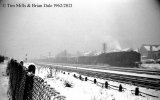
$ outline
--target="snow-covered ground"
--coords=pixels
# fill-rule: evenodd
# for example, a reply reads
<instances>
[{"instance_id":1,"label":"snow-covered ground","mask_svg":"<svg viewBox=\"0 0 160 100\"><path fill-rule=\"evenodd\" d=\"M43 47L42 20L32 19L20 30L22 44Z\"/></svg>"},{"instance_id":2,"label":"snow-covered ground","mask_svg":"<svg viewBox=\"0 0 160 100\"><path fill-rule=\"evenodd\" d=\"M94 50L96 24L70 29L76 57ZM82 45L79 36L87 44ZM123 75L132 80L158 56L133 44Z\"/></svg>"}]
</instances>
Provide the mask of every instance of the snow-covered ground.
<instances>
[{"instance_id":1,"label":"snow-covered ground","mask_svg":"<svg viewBox=\"0 0 160 100\"><path fill-rule=\"evenodd\" d=\"M94 82L88 81L82 81L73 77L73 74L75 74L78 76L80 76L76 73L71 72L68 76L68 72L65 72L65 74L56 70L53 70L52 73L53 77L51 78L47 78L50 72L49 68L41 67L36 65L37 69L36 71L36 75L41 77L52 87L56 89L61 95L66 96L66 100L160 100L160 91L139 87L140 91L151 95L157 96L158 97L153 97L142 94L144 96L136 96L130 92L132 91L130 90L135 90L136 86L125 84L111 81L107 80L97 79L97 81L103 83L106 81L108 81L108 83L115 86L119 86L121 84L126 90L122 92L118 92L120 91L109 88L111 89L106 89L103 87L93 83ZM66 82L69 83L73 86L71 87L65 87L64 83ZM88 79L93 80L95 79L92 77L88 77ZM86 76L82 76L83 78Z\"/></svg>"},{"instance_id":2,"label":"snow-covered ground","mask_svg":"<svg viewBox=\"0 0 160 100\"><path fill-rule=\"evenodd\" d=\"M151 69L160 70L160 64L141 64L141 67L144 68Z\"/></svg>"},{"instance_id":3,"label":"snow-covered ground","mask_svg":"<svg viewBox=\"0 0 160 100\"><path fill-rule=\"evenodd\" d=\"M7 65L5 61L4 63L0 63L0 90L1 88L0 95L0 100L8 100L7 94L8 84L8 79L6 75L6 69Z\"/></svg>"}]
</instances>

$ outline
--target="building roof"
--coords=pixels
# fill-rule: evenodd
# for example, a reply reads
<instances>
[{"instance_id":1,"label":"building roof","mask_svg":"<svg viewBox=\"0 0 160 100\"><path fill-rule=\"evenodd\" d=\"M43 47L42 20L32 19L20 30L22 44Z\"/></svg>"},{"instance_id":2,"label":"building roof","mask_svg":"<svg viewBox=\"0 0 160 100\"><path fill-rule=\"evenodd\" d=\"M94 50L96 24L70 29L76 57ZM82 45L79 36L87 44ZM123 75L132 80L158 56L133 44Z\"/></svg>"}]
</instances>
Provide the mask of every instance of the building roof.
<instances>
[{"instance_id":1,"label":"building roof","mask_svg":"<svg viewBox=\"0 0 160 100\"><path fill-rule=\"evenodd\" d=\"M158 47L154 46L152 47L153 51L160 51L160 46L156 46Z\"/></svg>"},{"instance_id":2,"label":"building roof","mask_svg":"<svg viewBox=\"0 0 160 100\"><path fill-rule=\"evenodd\" d=\"M144 48L148 51L150 51L150 46L144 46Z\"/></svg>"},{"instance_id":3,"label":"building roof","mask_svg":"<svg viewBox=\"0 0 160 100\"><path fill-rule=\"evenodd\" d=\"M150 48L150 46L152 46L152 51L156 51L160 51L160 45L159 45L147 45L143 47L148 51L151 51Z\"/></svg>"}]
</instances>

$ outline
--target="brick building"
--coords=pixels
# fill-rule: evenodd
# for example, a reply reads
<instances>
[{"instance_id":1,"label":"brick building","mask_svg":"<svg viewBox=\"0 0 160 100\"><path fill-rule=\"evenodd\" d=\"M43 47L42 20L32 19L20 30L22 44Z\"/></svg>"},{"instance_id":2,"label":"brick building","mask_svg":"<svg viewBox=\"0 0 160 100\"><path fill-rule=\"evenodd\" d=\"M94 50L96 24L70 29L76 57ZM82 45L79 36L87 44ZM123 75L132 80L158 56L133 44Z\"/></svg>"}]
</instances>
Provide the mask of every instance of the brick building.
<instances>
[{"instance_id":1,"label":"brick building","mask_svg":"<svg viewBox=\"0 0 160 100\"><path fill-rule=\"evenodd\" d=\"M152 45L148 44L144 44L140 47L139 52L141 54L141 58L144 59L152 59L157 60L155 59L160 59L160 45Z\"/></svg>"}]
</instances>

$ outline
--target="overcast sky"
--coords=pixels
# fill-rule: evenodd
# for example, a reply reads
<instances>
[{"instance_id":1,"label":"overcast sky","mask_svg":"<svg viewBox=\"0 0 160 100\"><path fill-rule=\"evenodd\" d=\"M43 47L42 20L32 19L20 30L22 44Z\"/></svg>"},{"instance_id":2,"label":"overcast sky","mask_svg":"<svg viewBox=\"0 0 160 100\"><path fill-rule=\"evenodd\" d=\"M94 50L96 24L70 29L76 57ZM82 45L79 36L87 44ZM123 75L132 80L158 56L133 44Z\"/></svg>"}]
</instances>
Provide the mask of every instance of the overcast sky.
<instances>
[{"instance_id":1,"label":"overcast sky","mask_svg":"<svg viewBox=\"0 0 160 100\"><path fill-rule=\"evenodd\" d=\"M54 55L66 49L69 53L74 53L77 51L83 52L88 51L92 51L96 50L98 51L102 51L102 43L105 42L110 49L114 49L133 48L139 48L143 44L160 44L160 7L156 1L157 0L21 0L16 2L16 0L3 0L12 4L15 3L34 3L38 4L49 3L72 3L73 8L4 8L0 7L0 55L5 53L9 56L18 59L24 59L26 52L29 58L40 57L40 55L47 56L49 51L53 55Z\"/></svg>"}]
</instances>

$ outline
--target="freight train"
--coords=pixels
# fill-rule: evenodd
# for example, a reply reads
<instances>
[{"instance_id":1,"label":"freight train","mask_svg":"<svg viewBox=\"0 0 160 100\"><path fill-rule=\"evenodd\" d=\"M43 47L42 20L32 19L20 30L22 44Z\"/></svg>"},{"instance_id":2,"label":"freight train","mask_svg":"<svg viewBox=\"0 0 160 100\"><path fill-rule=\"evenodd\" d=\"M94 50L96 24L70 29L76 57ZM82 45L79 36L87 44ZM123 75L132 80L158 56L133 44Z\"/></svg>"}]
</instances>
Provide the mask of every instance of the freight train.
<instances>
[{"instance_id":1,"label":"freight train","mask_svg":"<svg viewBox=\"0 0 160 100\"><path fill-rule=\"evenodd\" d=\"M46 60L48 59L45 60L48 61L50 61L56 63L62 63L77 64L90 64L92 65L97 64L95 65L100 64L107 64L112 66L123 67L133 67L137 66L137 62L140 62L141 58L140 60L141 56L140 58L140 53L138 53L134 51L129 51L131 52L119 52L103 53L102 54L95 56L87 56L71 57L55 57L55 58L51 60L51 59Z\"/></svg>"}]
</instances>

